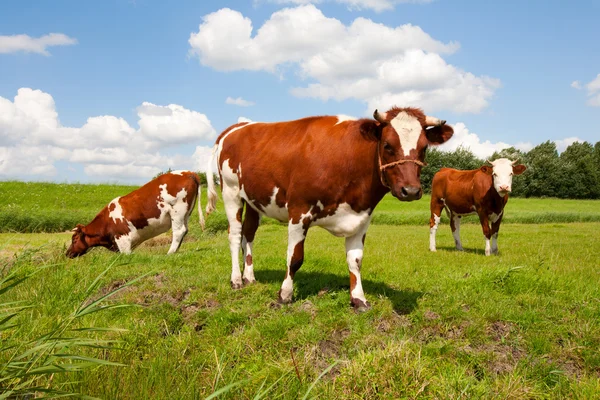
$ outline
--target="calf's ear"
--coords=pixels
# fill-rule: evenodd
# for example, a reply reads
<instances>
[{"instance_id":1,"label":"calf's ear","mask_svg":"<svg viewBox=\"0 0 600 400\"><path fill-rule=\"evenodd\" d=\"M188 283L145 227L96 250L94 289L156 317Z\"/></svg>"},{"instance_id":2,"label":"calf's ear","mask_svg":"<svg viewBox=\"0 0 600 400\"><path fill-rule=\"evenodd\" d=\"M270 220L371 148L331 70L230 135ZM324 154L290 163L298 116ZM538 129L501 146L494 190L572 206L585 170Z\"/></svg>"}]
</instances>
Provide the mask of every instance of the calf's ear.
<instances>
[{"instance_id":1,"label":"calf's ear","mask_svg":"<svg viewBox=\"0 0 600 400\"><path fill-rule=\"evenodd\" d=\"M519 175L523 173L526 169L527 168L525 165L521 164L519 165L513 166L513 174L515 175Z\"/></svg>"},{"instance_id":2,"label":"calf's ear","mask_svg":"<svg viewBox=\"0 0 600 400\"><path fill-rule=\"evenodd\" d=\"M443 143L450 139L453 136L454 132L452 127L444 124L445 125L431 127L425 130L425 134L430 144L434 145L438 145Z\"/></svg>"},{"instance_id":3,"label":"calf's ear","mask_svg":"<svg viewBox=\"0 0 600 400\"><path fill-rule=\"evenodd\" d=\"M489 175L492 175L493 171L493 167L485 165L483 166L481 166L480 169L481 171Z\"/></svg>"}]
</instances>

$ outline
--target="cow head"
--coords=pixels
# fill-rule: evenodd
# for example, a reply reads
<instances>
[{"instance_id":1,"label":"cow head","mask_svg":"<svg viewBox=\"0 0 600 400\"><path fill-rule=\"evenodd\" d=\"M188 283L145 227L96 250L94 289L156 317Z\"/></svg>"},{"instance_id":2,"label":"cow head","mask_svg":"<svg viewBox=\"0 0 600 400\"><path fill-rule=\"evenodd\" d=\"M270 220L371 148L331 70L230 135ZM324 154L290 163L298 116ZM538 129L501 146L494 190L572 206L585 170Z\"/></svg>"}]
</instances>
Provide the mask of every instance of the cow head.
<instances>
[{"instance_id":1,"label":"cow head","mask_svg":"<svg viewBox=\"0 0 600 400\"><path fill-rule=\"evenodd\" d=\"M421 199L422 191L420 179L421 168L425 165L424 162L426 150L429 145L437 145L445 142L453 136L453 128L445 124L445 121L425 115L420 109L412 108L399 108L395 107L382 114L376 110L373 115L378 124L377 129L380 172L382 183L389 188L394 196L402 201L411 201Z\"/></svg>"},{"instance_id":2,"label":"cow head","mask_svg":"<svg viewBox=\"0 0 600 400\"><path fill-rule=\"evenodd\" d=\"M521 164L519 165L515 165L519 160L512 161L506 158L501 158L494 161L485 161L492 166L484 165L479 169L485 173L492 176L494 188L502 198L512 191L512 181L513 175L520 175L526 170L526 166Z\"/></svg>"},{"instance_id":3,"label":"cow head","mask_svg":"<svg viewBox=\"0 0 600 400\"><path fill-rule=\"evenodd\" d=\"M86 235L84 231L85 226L78 224L73 230L72 228L73 234L71 244L66 253L66 257L73 258L84 255L89 250L90 246L86 240Z\"/></svg>"}]
</instances>

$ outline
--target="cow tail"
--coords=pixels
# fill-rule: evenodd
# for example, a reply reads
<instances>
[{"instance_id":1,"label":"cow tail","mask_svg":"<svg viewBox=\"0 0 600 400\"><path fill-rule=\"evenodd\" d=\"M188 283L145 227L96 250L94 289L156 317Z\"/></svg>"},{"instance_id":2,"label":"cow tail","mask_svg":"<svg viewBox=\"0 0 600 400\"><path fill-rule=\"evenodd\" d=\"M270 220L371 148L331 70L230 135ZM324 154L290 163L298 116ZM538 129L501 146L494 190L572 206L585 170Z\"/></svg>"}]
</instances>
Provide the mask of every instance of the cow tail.
<instances>
[{"instance_id":1,"label":"cow tail","mask_svg":"<svg viewBox=\"0 0 600 400\"><path fill-rule=\"evenodd\" d=\"M204 231L205 227L205 219L203 213L201 201L201 186L200 182L198 182L197 195L197 208L199 216L199 222L203 231Z\"/></svg>"},{"instance_id":2,"label":"cow tail","mask_svg":"<svg viewBox=\"0 0 600 400\"><path fill-rule=\"evenodd\" d=\"M450 220L451 219L451 215L448 207L446 207L448 206L444 204L444 208L447 216Z\"/></svg>"},{"instance_id":3,"label":"cow tail","mask_svg":"<svg viewBox=\"0 0 600 400\"><path fill-rule=\"evenodd\" d=\"M213 148L212 155L208 163L206 172L207 182L207 201L206 212L208 216L211 213L216 210L216 204L218 199L218 195L215 189L214 179L214 175L212 170L212 166L214 161L218 146L216 143Z\"/></svg>"}]
</instances>

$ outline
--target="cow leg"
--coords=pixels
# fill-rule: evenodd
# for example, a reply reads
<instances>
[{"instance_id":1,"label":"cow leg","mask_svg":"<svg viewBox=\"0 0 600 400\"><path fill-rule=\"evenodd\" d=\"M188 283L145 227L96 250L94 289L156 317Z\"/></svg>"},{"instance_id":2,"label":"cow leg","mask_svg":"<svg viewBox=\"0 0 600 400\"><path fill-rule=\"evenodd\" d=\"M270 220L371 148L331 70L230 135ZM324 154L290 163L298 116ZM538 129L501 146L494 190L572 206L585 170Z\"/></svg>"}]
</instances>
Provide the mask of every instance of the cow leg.
<instances>
[{"instance_id":1,"label":"cow leg","mask_svg":"<svg viewBox=\"0 0 600 400\"><path fill-rule=\"evenodd\" d=\"M304 244L308 227L304 225L301 220L299 223L295 224L290 220L288 227L288 239L287 262L287 269L286 276L279 292L279 303L289 303L292 301L293 289L293 279L295 274L302 265L304 256Z\"/></svg>"},{"instance_id":2,"label":"cow leg","mask_svg":"<svg viewBox=\"0 0 600 400\"><path fill-rule=\"evenodd\" d=\"M492 219L491 234L491 253L494 254L498 254L498 247L497 240L500 226L503 214L500 214L499 216L494 219Z\"/></svg>"},{"instance_id":3,"label":"cow leg","mask_svg":"<svg viewBox=\"0 0 600 400\"><path fill-rule=\"evenodd\" d=\"M345 243L346 246L347 260L350 276L350 296L351 304L357 312L362 312L367 310L371 307L367 301L363 291L360 271L362 263L363 255L364 241L366 237L366 233L369 223L367 223L358 233L353 236L347 237Z\"/></svg>"},{"instance_id":4,"label":"cow leg","mask_svg":"<svg viewBox=\"0 0 600 400\"><path fill-rule=\"evenodd\" d=\"M243 284L250 284L256 281L254 276L252 252L253 243L256 231L259 225L260 218L258 212L246 204L244 218L242 226L242 248L244 257L244 261Z\"/></svg>"},{"instance_id":5,"label":"cow leg","mask_svg":"<svg viewBox=\"0 0 600 400\"><path fill-rule=\"evenodd\" d=\"M460 228L461 216L458 215L454 213L451 213L451 219L450 224L455 243L456 249L463 252L463 248L461 243L460 234Z\"/></svg>"},{"instance_id":6,"label":"cow leg","mask_svg":"<svg viewBox=\"0 0 600 400\"><path fill-rule=\"evenodd\" d=\"M229 236L230 252L232 261L231 286L234 290L242 288L242 278L239 261L239 257L241 245L242 217L243 205L238 186L229 186L224 183L222 191L225 210L229 225Z\"/></svg>"},{"instance_id":7,"label":"cow leg","mask_svg":"<svg viewBox=\"0 0 600 400\"><path fill-rule=\"evenodd\" d=\"M172 241L168 254L172 254L176 252L179 248L184 238L188 231L188 222L189 214L185 215L178 214L180 215L171 215Z\"/></svg>"},{"instance_id":8,"label":"cow leg","mask_svg":"<svg viewBox=\"0 0 600 400\"><path fill-rule=\"evenodd\" d=\"M436 250L436 235L437 231L441 218L441 213L444 205L443 201L436 199L432 198L430 207L431 209L431 215L429 223L430 223L430 251L435 252Z\"/></svg>"},{"instance_id":9,"label":"cow leg","mask_svg":"<svg viewBox=\"0 0 600 400\"><path fill-rule=\"evenodd\" d=\"M485 255L488 256L491 254L490 241L491 234L488 217L485 213L486 212L480 211L482 212L478 212L482 228L486 243L485 246Z\"/></svg>"}]
</instances>

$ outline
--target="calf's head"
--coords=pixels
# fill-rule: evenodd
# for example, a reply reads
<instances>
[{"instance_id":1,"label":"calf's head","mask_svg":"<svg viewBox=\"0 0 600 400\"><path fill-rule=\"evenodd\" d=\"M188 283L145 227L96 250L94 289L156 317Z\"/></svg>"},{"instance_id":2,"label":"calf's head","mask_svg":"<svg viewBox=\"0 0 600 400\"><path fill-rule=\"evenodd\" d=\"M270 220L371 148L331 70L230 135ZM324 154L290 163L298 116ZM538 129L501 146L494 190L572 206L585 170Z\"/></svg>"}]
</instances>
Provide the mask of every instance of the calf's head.
<instances>
[{"instance_id":1,"label":"calf's head","mask_svg":"<svg viewBox=\"0 0 600 400\"><path fill-rule=\"evenodd\" d=\"M89 250L90 246L86 240L86 235L84 231L85 226L78 224L72 231L74 232L71 240L71 244L66 253L66 257L73 258L84 255Z\"/></svg>"},{"instance_id":2,"label":"calf's head","mask_svg":"<svg viewBox=\"0 0 600 400\"><path fill-rule=\"evenodd\" d=\"M378 124L376 128L376 135L379 140L378 151L380 174L382 183L389 188L394 196L402 201L419 200L422 196L422 191L420 179L421 170L424 164L426 150L428 146L442 144L452 137L453 133L452 127L445 125L445 121L424 114L420 109L412 108L399 108L395 107L382 114L376 110L373 115Z\"/></svg>"},{"instance_id":3,"label":"calf's head","mask_svg":"<svg viewBox=\"0 0 600 400\"><path fill-rule=\"evenodd\" d=\"M480 168L485 173L492 176L494 188L502 198L512 191L512 181L513 175L520 175L526 170L526 166L521 164L515 165L519 160L512 161L506 158L502 158L489 162L491 161L486 161L492 166L485 165Z\"/></svg>"}]
</instances>

